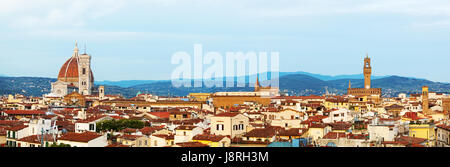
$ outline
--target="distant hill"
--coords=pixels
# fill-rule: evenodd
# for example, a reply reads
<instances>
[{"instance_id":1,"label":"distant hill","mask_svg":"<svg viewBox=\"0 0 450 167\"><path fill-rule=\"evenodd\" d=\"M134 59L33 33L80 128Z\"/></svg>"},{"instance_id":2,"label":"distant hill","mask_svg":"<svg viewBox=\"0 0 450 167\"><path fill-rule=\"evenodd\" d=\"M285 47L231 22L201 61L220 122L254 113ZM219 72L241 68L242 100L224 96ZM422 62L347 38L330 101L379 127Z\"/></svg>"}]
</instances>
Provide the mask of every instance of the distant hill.
<instances>
[{"instance_id":1,"label":"distant hill","mask_svg":"<svg viewBox=\"0 0 450 167\"><path fill-rule=\"evenodd\" d=\"M158 82L164 82L164 80L128 80L114 81L110 81L104 80L106 81L95 81L95 84L98 85L107 85L123 87L129 87L137 85L146 84L148 84Z\"/></svg>"},{"instance_id":2,"label":"distant hill","mask_svg":"<svg viewBox=\"0 0 450 167\"><path fill-rule=\"evenodd\" d=\"M362 79L364 78L363 74L343 75L332 76L330 75L324 75L311 73L300 71L296 72L279 72L278 77L281 77L289 75L301 74L316 78L325 81L335 80L342 79ZM146 84L150 84L158 82L170 82L170 80L132 80L110 81L106 80L104 81L95 81L96 86L97 85L110 85L124 87L132 87L138 85ZM243 81L246 83L254 83L256 79L257 75L258 74L252 74L254 75L249 75L234 77L224 77L221 79L228 81L232 80L233 79L236 81ZM266 79L270 79L270 72L259 73L259 77L262 78ZM383 78L389 76L372 76L372 79L378 79Z\"/></svg>"},{"instance_id":3,"label":"distant hill","mask_svg":"<svg viewBox=\"0 0 450 167\"><path fill-rule=\"evenodd\" d=\"M338 75L334 76L328 75L324 75L311 73L300 71L296 72L282 72L280 73L280 77L287 75L298 74L308 75L309 76L314 77L321 80L326 81L336 80L343 79L363 79L364 77L365 76L361 73L362 74L344 75ZM372 76L372 79L379 79L384 78L389 76Z\"/></svg>"},{"instance_id":4,"label":"distant hill","mask_svg":"<svg viewBox=\"0 0 450 167\"><path fill-rule=\"evenodd\" d=\"M9 94L13 94L18 93L23 94L29 96L42 96L42 94L45 94L51 91L51 82L55 82L57 80L52 78L30 77L0 77L0 95Z\"/></svg>"},{"instance_id":5,"label":"distant hill","mask_svg":"<svg viewBox=\"0 0 450 167\"><path fill-rule=\"evenodd\" d=\"M222 87L174 87L171 81L157 81L153 80L143 81L108 81L96 82L98 87L98 84L105 85L106 94L120 94L128 98L135 96L137 92L148 93L165 96L169 95L174 96L185 96L192 92L205 92L238 91L252 91L254 88L247 85L253 85L254 81L252 77L256 78L256 76L245 76L245 87L230 87L232 88ZM318 95L325 94L326 90L330 93L341 94L345 94L347 90L349 81L351 81L353 88L362 88L364 84L364 80L356 76L332 80L326 80L315 77L310 74L292 73L280 73L279 78L280 90L291 95L309 95L313 94ZM389 97L396 96L400 93L420 93L421 87L425 85L429 86L431 91L438 92L450 93L450 83L433 82L428 80L396 76L387 76L372 80L372 88L383 88L383 95ZM11 94L20 93L29 96L40 96L50 92L51 87L50 83L57 80L52 78L28 77L0 77L0 94ZM192 85L197 81L191 80ZM224 80L223 85L227 83ZM334 76L339 78L342 76ZM235 84L238 82L235 80Z\"/></svg>"}]
</instances>

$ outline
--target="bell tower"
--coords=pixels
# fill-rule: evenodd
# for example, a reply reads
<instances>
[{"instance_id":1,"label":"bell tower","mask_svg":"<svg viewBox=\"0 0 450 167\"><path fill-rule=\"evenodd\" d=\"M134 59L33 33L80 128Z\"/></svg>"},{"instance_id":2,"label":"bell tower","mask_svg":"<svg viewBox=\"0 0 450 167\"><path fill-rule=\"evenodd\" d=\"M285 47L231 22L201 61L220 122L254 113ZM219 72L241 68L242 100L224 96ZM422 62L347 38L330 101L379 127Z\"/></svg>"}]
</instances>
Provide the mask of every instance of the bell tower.
<instances>
[{"instance_id":1,"label":"bell tower","mask_svg":"<svg viewBox=\"0 0 450 167\"><path fill-rule=\"evenodd\" d=\"M91 95L94 84L93 78L91 70L91 57L89 54L85 53L84 53L79 56L79 62L78 60L79 66L78 64L79 70L79 93L83 95Z\"/></svg>"},{"instance_id":2,"label":"bell tower","mask_svg":"<svg viewBox=\"0 0 450 167\"><path fill-rule=\"evenodd\" d=\"M422 103L423 113L425 114L429 114L429 87L427 86L423 86L422 89Z\"/></svg>"},{"instance_id":3,"label":"bell tower","mask_svg":"<svg viewBox=\"0 0 450 167\"><path fill-rule=\"evenodd\" d=\"M364 66L363 70L364 78L365 81L364 88L369 89L371 88L371 77L372 71L371 64L371 60L368 56L368 54L367 54L365 59L364 60Z\"/></svg>"}]
</instances>

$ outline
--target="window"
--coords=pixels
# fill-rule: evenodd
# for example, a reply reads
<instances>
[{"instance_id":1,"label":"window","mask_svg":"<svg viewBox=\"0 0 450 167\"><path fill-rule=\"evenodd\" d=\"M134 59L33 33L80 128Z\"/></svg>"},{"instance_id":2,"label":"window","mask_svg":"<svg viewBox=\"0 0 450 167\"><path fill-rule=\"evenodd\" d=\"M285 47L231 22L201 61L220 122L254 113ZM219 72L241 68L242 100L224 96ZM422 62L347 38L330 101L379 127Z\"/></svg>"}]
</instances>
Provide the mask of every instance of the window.
<instances>
[{"instance_id":1,"label":"window","mask_svg":"<svg viewBox=\"0 0 450 167\"><path fill-rule=\"evenodd\" d=\"M83 68L82 70L82 74L85 75L86 73L86 68Z\"/></svg>"},{"instance_id":2,"label":"window","mask_svg":"<svg viewBox=\"0 0 450 167\"><path fill-rule=\"evenodd\" d=\"M216 126L216 130L224 130L224 125L222 124L217 124Z\"/></svg>"},{"instance_id":3,"label":"window","mask_svg":"<svg viewBox=\"0 0 450 167\"><path fill-rule=\"evenodd\" d=\"M94 124L89 124L89 130L91 131L96 130L94 128Z\"/></svg>"},{"instance_id":4,"label":"window","mask_svg":"<svg viewBox=\"0 0 450 167\"><path fill-rule=\"evenodd\" d=\"M157 146L158 145L156 139L154 142L154 146Z\"/></svg>"}]
</instances>

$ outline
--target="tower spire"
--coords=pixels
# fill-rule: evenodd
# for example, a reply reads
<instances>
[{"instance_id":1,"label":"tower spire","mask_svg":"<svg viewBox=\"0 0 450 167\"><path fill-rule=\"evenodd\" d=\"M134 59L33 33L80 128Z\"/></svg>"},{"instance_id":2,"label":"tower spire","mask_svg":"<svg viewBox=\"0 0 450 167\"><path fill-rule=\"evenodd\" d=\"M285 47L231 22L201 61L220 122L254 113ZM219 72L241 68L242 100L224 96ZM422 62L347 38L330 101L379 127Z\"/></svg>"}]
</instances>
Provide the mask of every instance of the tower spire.
<instances>
[{"instance_id":1,"label":"tower spire","mask_svg":"<svg viewBox=\"0 0 450 167\"><path fill-rule=\"evenodd\" d=\"M257 74L256 79L255 88L255 92L259 91L260 84L259 83L259 74Z\"/></svg>"},{"instance_id":2,"label":"tower spire","mask_svg":"<svg viewBox=\"0 0 450 167\"><path fill-rule=\"evenodd\" d=\"M79 50L77 45L77 41L75 39L75 45L74 52L73 56L76 57L78 56L78 52Z\"/></svg>"}]
</instances>

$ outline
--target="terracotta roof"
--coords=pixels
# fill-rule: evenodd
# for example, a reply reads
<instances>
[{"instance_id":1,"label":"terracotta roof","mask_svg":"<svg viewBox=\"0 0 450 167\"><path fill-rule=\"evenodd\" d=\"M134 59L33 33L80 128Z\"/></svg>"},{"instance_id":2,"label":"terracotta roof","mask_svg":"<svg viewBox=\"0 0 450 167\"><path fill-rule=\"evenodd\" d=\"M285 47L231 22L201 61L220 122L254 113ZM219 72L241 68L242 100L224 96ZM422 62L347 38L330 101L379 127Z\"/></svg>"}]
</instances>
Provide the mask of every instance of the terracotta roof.
<instances>
[{"instance_id":1,"label":"terracotta roof","mask_svg":"<svg viewBox=\"0 0 450 167\"><path fill-rule=\"evenodd\" d=\"M45 115L45 111L37 110L8 110L4 111L1 111L9 115Z\"/></svg>"},{"instance_id":2,"label":"terracotta roof","mask_svg":"<svg viewBox=\"0 0 450 167\"><path fill-rule=\"evenodd\" d=\"M301 136L302 134L302 130L304 129L296 128L290 128L292 129L285 130L283 129L279 130L277 135L280 136Z\"/></svg>"},{"instance_id":3,"label":"terracotta roof","mask_svg":"<svg viewBox=\"0 0 450 167\"><path fill-rule=\"evenodd\" d=\"M129 147L131 146L119 144L111 144L106 146L107 147Z\"/></svg>"},{"instance_id":4,"label":"terracotta roof","mask_svg":"<svg viewBox=\"0 0 450 167\"><path fill-rule=\"evenodd\" d=\"M254 129L244 135L244 137L272 137L276 135L276 130L274 128L270 127L269 128L259 129Z\"/></svg>"},{"instance_id":5,"label":"terracotta roof","mask_svg":"<svg viewBox=\"0 0 450 167\"><path fill-rule=\"evenodd\" d=\"M214 116L217 117L233 117L241 113L233 112L223 112L225 113L221 113Z\"/></svg>"},{"instance_id":6,"label":"terracotta roof","mask_svg":"<svg viewBox=\"0 0 450 167\"><path fill-rule=\"evenodd\" d=\"M138 129L130 128L126 128L122 130L122 132L127 133L134 133L138 131Z\"/></svg>"},{"instance_id":7,"label":"terracotta roof","mask_svg":"<svg viewBox=\"0 0 450 167\"><path fill-rule=\"evenodd\" d=\"M368 135L366 134L353 134L351 133L347 134L344 132L330 132L326 134L323 138L324 139L336 139L340 138L355 139L363 140L368 139Z\"/></svg>"},{"instance_id":8,"label":"terracotta roof","mask_svg":"<svg viewBox=\"0 0 450 167\"><path fill-rule=\"evenodd\" d=\"M399 109L403 109L405 107L397 104L393 104L395 105L392 105L384 108L387 110Z\"/></svg>"},{"instance_id":9,"label":"terracotta roof","mask_svg":"<svg viewBox=\"0 0 450 167\"><path fill-rule=\"evenodd\" d=\"M328 125L324 124L313 124L308 127L310 128L324 128Z\"/></svg>"},{"instance_id":10,"label":"terracotta roof","mask_svg":"<svg viewBox=\"0 0 450 167\"><path fill-rule=\"evenodd\" d=\"M153 133L158 130L160 130L164 127L159 126L157 127L145 127L140 129L139 131L143 132L141 133L147 135L151 135Z\"/></svg>"},{"instance_id":11,"label":"terracotta roof","mask_svg":"<svg viewBox=\"0 0 450 167\"><path fill-rule=\"evenodd\" d=\"M321 96L312 95L310 96L279 96L271 98L272 99L300 99L304 100L307 99L325 99L325 97Z\"/></svg>"},{"instance_id":12,"label":"terracotta roof","mask_svg":"<svg viewBox=\"0 0 450 167\"><path fill-rule=\"evenodd\" d=\"M169 118L170 114L169 112L149 112L148 114L154 115L155 116L159 118Z\"/></svg>"},{"instance_id":13,"label":"terracotta roof","mask_svg":"<svg viewBox=\"0 0 450 167\"><path fill-rule=\"evenodd\" d=\"M77 121L76 123L88 123L96 121L105 117L107 116L103 115L100 115L102 116L96 116L90 117L84 120Z\"/></svg>"},{"instance_id":14,"label":"terracotta roof","mask_svg":"<svg viewBox=\"0 0 450 167\"><path fill-rule=\"evenodd\" d=\"M31 135L33 136L28 136L20 139L17 141L20 141L30 143L40 144L41 143L40 138L41 140L40 136L41 137L40 135ZM45 136L45 140L48 141L54 141L53 135L49 134L48 134L46 135Z\"/></svg>"},{"instance_id":15,"label":"terracotta roof","mask_svg":"<svg viewBox=\"0 0 450 167\"><path fill-rule=\"evenodd\" d=\"M143 137L140 135L123 135L118 138L120 138L128 140L135 140L140 137Z\"/></svg>"},{"instance_id":16,"label":"terracotta roof","mask_svg":"<svg viewBox=\"0 0 450 167\"><path fill-rule=\"evenodd\" d=\"M23 125L23 122L22 122L15 120L0 120L0 126L12 126Z\"/></svg>"},{"instance_id":17,"label":"terracotta roof","mask_svg":"<svg viewBox=\"0 0 450 167\"><path fill-rule=\"evenodd\" d=\"M408 118L412 120L414 120L425 119L423 118L419 117L417 113L415 112L407 112L401 117L406 118Z\"/></svg>"},{"instance_id":18,"label":"terracotta roof","mask_svg":"<svg viewBox=\"0 0 450 167\"><path fill-rule=\"evenodd\" d=\"M157 135L153 135L151 136L162 138L168 140L173 140L174 139L174 135L170 135L160 134L155 134Z\"/></svg>"},{"instance_id":19,"label":"terracotta roof","mask_svg":"<svg viewBox=\"0 0 450 167\"><path fill-rule=\"evenodd\" d=\"M333 130L345 130L349 129L352 125L351 123L347 123L341 122L343 123L328 123L330 124L327 124L331 126Z\"/></svg>"},{"instance_id":20,"label":"terracotta roof","mask_svg":"<svg viewBox=\"0 0 450 167\"><path fill-rule=\"evenodd\" d=\"M192 129L196 128L196 126L188 125L183 125L176 127L175 130L194 130Z\"/></svg>"},{"instance_id":21,"label":"terracotta roof","mask_svg":"<svg viewBox=\"0 0 450 167\"><path fill-rule=\"evenodd\" d=\"M175 144L178 146L185 147L208 147L210 146L199 142L184 142L183 143L179 143Z\"/></svg>"},{"instance_id":22,"label":"terracotta roof","mask_svg":"<svg viewBox=\"0 0 450 167\"><path fill-rule=\"evenodd\" d=\"M19 125L21 126L16 126L5 128L6 130L13 131L18 131L28 127L29 126L23 125Z\"/></svg>"},{"instance_id":23,"label":"terracotta roof","mask_svg":"<svg viewBox=\"0 0 450 167\"><path fill-rule=\"evenodd\" d=\"M406 136L401 136L397 138L395 138L395 141L386 141L381 144L394 144L403 145L407 147L424 147L424 145L420 145L423 143L427 141L427 139L418 138Z\"/></svg>"},{"instance_id":24,"label":"terracotta roof","mask_svg":"<svg viewBox=\"0 0 450 167\"><path fill-rule=\"evenodd\" d=\"M346 138L346 134L343 132L330 132L326 134L323 138L324 139L335 139L342 138Z\"/></svg>"},{"instance_id":25,"label":"terracotta roof","mask_svg":"<svg viewBox=\"0 0 450 167\"><path fill-rule=\"evenodd\" d=\"M436 126L439 128L440 128L444 129L448 131L450 131L450 125L441 124L441 125Z\"/></svg>"},{"instance_id":26,"label":"terracotta roof","mask_svg":"<svg viewBox=\"0 0 450 167\"><path fill-rule=\"evenodd\" d=\"M222 140L222 139L226 137L227 136L217 135L212 135L204 134L200 134L195 136L194 136L192 140L202 140L207 141L218 142Z\"/></svg>"},{"instance_id":27,"label":"terracotta roof","mask_svg":"<svg viewBox=\"0 0 450 167\"><path fill-rule=\"evenodd\" d=\"M71 132L69 132L57 139L59 140L63 140L79 142L85 142L85 143L95 139L102 136L102 135L97 133L91 132L77 133Z\"/></svg>"}]
</instances>

